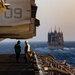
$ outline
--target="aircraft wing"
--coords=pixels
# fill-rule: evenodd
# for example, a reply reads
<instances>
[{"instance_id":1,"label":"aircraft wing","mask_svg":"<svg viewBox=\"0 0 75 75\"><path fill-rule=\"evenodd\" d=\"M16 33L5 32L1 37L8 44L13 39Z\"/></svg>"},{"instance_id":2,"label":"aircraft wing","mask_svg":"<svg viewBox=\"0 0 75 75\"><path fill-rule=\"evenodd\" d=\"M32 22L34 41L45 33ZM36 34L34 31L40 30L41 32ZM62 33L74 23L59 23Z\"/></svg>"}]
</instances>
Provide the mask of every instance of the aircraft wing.
<instances>
[{"instance_id":1,"label":"aircraft wing","mask_svg":"<svg viewBox=\"0 0 75 75\"><path fill-rule=\"evenodd\" d=\"M36 26L40 26L38 25L40 24L38 19L36 19L36 15L37 7L35 3L35 0L6 0L8 1L6 2L11 4L9 9L4 13L0 15L0 38L5 38L20 39L24 39L33 38L31 37L36 36Z\"/></svg>"},{"instance_id":2,"label":"aircraft wing","mask_svg":"<svg viewBox=\"0 0 75 75\"><path fill-rule=\"evenodd\" d=\"M5 0L0 0L0 14L1 14L7 11L8 10L8 6L10 6L10 4L5 2L3 1Z\"/></svg>"},{"instance_id":3,"label":"aircraft wing","mask_svg":"<svg viewBox=\"0 0 75 75\"><path fill-rule=\"evenodd\" d=\"M1 7L0 10L0 14L1 14L7 11L6 7L2 7L0 6Z\"/></svg>"}]
</instances>

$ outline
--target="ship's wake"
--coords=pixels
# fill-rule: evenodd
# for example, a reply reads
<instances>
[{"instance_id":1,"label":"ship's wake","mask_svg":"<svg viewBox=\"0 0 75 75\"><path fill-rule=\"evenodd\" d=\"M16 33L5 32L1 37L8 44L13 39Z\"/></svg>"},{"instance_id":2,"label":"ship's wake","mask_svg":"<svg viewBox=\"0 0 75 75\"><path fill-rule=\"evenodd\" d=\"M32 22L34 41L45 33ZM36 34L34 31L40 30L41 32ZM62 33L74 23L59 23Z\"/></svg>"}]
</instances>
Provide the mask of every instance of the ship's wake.
<instances>
[{"instance_id":1,"label":"ship's wake","mask_svg":"<svg viewBox=\"0 0 75 75\"><path fill-rule=\"evenodd\" d=\"M44 48L35 48L35 52L37 52L44 55L49 54L53 55L55 58L55 59L60 60L66 60L69 64L74 65L75 63L75 48L71 47L70 48L66 47L63 48L63 50L59 49L60 50L51 50L47 47L42 47ZM71 61L72 61L72 62L71 63Z\"/></svg>"}]
</instances>

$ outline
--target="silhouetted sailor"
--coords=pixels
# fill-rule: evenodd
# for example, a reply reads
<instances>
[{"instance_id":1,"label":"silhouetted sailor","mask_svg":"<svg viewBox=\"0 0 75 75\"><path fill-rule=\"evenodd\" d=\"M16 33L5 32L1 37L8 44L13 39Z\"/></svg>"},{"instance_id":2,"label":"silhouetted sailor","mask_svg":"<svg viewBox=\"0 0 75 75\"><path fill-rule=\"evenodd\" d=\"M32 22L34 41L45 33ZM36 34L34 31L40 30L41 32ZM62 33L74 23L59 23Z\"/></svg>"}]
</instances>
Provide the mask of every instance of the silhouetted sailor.
<instances>
[{"instance_id":1,"label":"silhouetted sailor","mask_svg":"<svg viewBox=\"0 0 75 75\"><path fill-rule=\"evenodd\" d=\"M19 61L18 61L20 57L21 48L20 43L20 41L17 41L17 44L14 46L16 55L16 60L17 64Z\"/></svg>"}]
</instances>

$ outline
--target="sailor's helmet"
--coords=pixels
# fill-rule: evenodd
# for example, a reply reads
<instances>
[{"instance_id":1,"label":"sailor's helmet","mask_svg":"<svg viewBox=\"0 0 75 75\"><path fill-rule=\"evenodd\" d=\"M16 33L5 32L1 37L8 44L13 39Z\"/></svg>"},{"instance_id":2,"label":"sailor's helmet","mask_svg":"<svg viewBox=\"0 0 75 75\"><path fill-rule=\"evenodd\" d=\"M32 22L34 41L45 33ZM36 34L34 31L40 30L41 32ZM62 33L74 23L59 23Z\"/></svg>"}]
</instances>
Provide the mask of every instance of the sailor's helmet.
<instances>
[{"instance_id":1,"label":"sailor's helmet","mask_svg":"<svg viewBox=\"0 0 75 75\"><path fill-rule=\"evenodd\" d=\"M28 40L26 40L25 43L28 43Z\"/></svg>"},{"instance_id":2,"label":"sailor's helmet","mask_svg":"<svg viewBox=\"0 0 75 75\"><path fill-rule=\"evenodd\" d=\"M18 41L16 42L19 44L22 42Z\"/></svg>"}]
</instances>

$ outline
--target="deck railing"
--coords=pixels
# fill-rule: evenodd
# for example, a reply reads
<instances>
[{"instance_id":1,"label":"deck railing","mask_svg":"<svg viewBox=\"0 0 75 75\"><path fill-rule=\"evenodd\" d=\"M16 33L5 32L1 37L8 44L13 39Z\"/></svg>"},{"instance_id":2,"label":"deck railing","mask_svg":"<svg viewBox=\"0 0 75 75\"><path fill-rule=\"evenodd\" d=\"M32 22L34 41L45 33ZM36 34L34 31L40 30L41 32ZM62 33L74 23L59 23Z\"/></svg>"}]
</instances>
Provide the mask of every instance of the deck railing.
<instances>
[{"instance_id":1,"label":"deck railing","mask_svg":"<svg viewBox=\"0 0 75 75\"><path fill-rule=\"evenodd\" d=\"M43 75L44 75L45 72L49 73L47 74L50 75L54 75L56 73L60 75L62 74L67 75L75 75L75 70L73 70L71 65L67 64L66 62L64 63L59 61L59 62L56 60L50 55L46 55L44 56L37 53L35 53L36 57L38 61L37 61L41 68L40 68L42 72ZM45 71L45 67L47 70Z\"/></svg>"}]
</instances>

